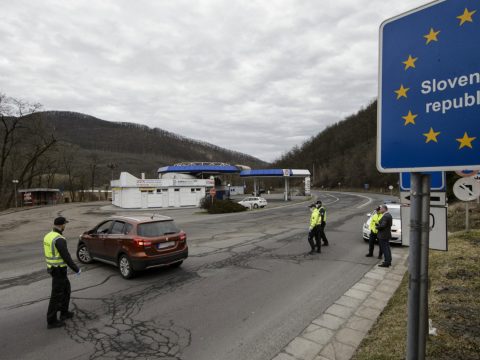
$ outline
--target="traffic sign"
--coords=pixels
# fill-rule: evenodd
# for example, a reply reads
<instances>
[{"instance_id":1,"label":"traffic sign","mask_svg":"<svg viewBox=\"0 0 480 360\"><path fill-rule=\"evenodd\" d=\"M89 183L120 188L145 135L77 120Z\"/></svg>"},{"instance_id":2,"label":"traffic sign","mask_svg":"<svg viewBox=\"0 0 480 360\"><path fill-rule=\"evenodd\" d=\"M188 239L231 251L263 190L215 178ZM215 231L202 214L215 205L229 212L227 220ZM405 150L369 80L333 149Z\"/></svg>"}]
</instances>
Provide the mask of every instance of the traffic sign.
<instances>
[{"instance_id":1,"label":"traffic sign","mask_svg":"<svg viewBox=\"0 0 480 360\"><path fill-rule=\"evenodd\" d=\"M443 191L446 189L445 172L424 172L430 175L430 190ZM400 173L400 187L402 191L406 191L411 189L411 174L407 172Z\"/></svg>"},{"instance_id":2,"label":"traffic sign","mask_svg":"<svg viewBox=\"0 0 480 360\"><path fill-rule=\"evenodd\" d=\"M480 169L480 122L477 117L480 110L480 48L477 43L480 36L480 4L466 0L439 0L385 21L380 28L380 60L377 135L377 167L382 172L391 172Z\"/></svg>"},{"instance_id":3,"label":"traffic sign","mask_svg":"<svg viewBox=\"0 0 480 360\"><path fill-rule=\"evenodd\" d=\"M476 170L463 170L459 171L454 172L461 177L467 177L474 176L478 173L477 172Z\"/></svg>"},{"instance_id":4,"label":"traffic sign","mask_svg":"<svg viewBox=\"0 0 480 360\"><path fill-rule=\"evenodd\" d=\"M431 192L430 195L430 206L445 206L446 204L446 193L444 192ZM411 201L411 195L410 191L401 191L400 194L400 201L402 205L410 205Z\"/></svg>"},{"instance_id":5,"label":"traffic sign","mask_svg":"<svg viewBox=\"0 0 480 360\"><path fill-rule=\"evenodd\" d=\"M429 215L429 228L430 232L429 237L429 249L448 251L447 222L447 207L431 207ZM411 207L401 207L401 220L402 242L402 246L410 246L410 212Z\"/></svg>"},{"instance_id":6,"label":"traffic sign","mask_svg":"<svg viewBox=\"0 0 480 360\"><path fill-rule=\"evenodd\" d=\"M480 185L477 180L471 177L467 177L469 178L464 178L458 179L455 183L453 187L453 191L455 195L459 200L466 201L471 201L475 199L480 196Z\"/></svg>"}]
</instances>

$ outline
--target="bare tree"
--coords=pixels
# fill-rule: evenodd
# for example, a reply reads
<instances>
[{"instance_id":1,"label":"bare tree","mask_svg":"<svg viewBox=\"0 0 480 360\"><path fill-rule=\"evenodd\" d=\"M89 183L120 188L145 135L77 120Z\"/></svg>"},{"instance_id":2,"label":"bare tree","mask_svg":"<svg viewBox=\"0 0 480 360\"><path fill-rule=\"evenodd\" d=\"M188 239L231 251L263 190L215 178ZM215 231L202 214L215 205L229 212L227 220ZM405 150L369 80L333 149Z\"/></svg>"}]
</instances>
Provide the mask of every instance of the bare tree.
<instances>
[{"instance_id":1,"label":"bare tree","mask_svg":"<svg viewBox=\"0 0 480 360\"><path fill-rule=\"evenodd\" d=\"M68 189L72 202L76 202L76 194L75 173L74 164L75 154L76 150L69 146L60 146L60 161L62 165L64 171L67 177Z\"/></svg>"},{"instance_id":2,"label":"bare tree","mask_svg":"<svg viewBox=\"0 0 480 360\"><path fill-rule=\"evenodd\" d=\"M7 207L11 204L13 197L11 180L18 180L19 186L25 185L30 186L35 176L41 175L42 169L38 166L40 159L55 145L56 140L52 132L48 130L46 125L42 120L41 116L36 116L36 114L41 107L38 103L31 104L23 100L8 97L4 94L0 93L0 137L1 141L0 152L0 201L1 207Z\"/></svg>"},{"instance_id":3,"label":"bare tree","mask_svg":"<svg viewBox=\"0 0 480 360\"><path fill-rule=\"evenodd\" d=\"M88 157L89 161L89 165L88 165L90 172L91 187L92 193L93 195L95 188L95 182L96 172L98 167L99 161L99 157L97 153L93 153Z\"/></svg>"}]
</instances>

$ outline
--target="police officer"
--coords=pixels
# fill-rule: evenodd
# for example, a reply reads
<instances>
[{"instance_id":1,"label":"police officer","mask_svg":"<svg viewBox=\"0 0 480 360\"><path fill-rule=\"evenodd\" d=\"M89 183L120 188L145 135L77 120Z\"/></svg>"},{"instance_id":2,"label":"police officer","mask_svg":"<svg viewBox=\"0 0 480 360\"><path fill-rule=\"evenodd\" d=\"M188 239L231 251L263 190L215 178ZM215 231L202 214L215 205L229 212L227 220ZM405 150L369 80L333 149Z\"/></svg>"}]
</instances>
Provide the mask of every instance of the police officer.
<instances>
[{"instance_id":1,"label":"police officer","mask_svg":"<svg viewBox=\"0 0 480 360\"><path fill-rule=\"evenodd\" d=\"M319 212L315 204L311 204L309 207L311 211L310 223L309 226L308 241L310 245L311 249L310 254L314 254L315 250L315 245L313 241L313 238L315 238L316 248L317 246L317 252L320 253L321 251L321 244L318 231L319 227L318 222L319 224Z\"/></svg>"},{"instance_id":2,"label":"police officer","mask_svg":"<svg viewBox=\"0 0 480 360\"><path fill-rule=\"evenodd\" d=\"M377 239L377 235L378 231L376 227L383 215L380 211L380 206L378 206L375 211L375 213L371 216L369 228L370 229L369 242L369 251L366 255L366 257L372 257L374 252L374 244ZM382 259L382 249L379 245L379 252L378 259Z\"/></svg>"},{"instance_id":3,"label":"police officer","mask_svg":"<svg viewBox=\"0 0 480 360\"><path fill-rule=\"evenodd\" d=\"M52 288L50 300L47 313L47 328L50 329L60 327L64 325L64 320L72 318L74 313L68 310L70 298L71 288L67 275L67 265L78 275L82 272L73 261L69 253L65 237L62 235L68 221L63 217L57 217L54 221L54 226L51 232L46 234L43 241L46 264L49 272L52 278ZM57 312L60 312L60 319L57 318Z\"/></svg>"},{"instance_id":4,"label":"police officer","mask_svg":"<svg viewBox=\"0 0 480 360\"><path fill-rule=\"evenodd\" d=\"M319 226L318 230L319 236L323 241L323 245L328 247L329 243L326 236L324 231L326 224L326 211L325 207L323 207L321 199L316 202L316 206L319 212Z\"/></svg>"}]
</instances>

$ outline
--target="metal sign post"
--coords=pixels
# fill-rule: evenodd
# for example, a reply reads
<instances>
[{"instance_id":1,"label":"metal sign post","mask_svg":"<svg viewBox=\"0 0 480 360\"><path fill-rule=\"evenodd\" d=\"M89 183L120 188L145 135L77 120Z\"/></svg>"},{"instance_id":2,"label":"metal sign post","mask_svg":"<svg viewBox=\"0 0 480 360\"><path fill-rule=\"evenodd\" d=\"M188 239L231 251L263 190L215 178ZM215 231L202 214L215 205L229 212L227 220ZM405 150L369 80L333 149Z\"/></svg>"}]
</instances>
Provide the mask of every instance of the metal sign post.
<instances>
[{"instance_id":1,"label":"metal sign post","mask_svg":"<svg viewBox=\"0 0 480 360\"><path fill-rule=\"evenodd\" d=\"M407 346L407 359L415 359L418 351L419 326L418 328L420 290L419 286L420 276L420 251L421 225L420 221L422 212L421 183L421 173L411 173L411 209L410 232L409 265L409 281L408 304Z\"/></svg>"},{"instance_id":2,"label":"metal sign post","mask_svg":"<svg viewBox=\"0 0 480 360\"><path fill-rule=\"evenodd\" d=\"M425 355L425 347L428 330L428 263L429 241L430 189L430 175L418 173L411 173L411 208L410 231L409 268L408 318L407 347L407 359L424 359Z\"/></svg>"},{"instance_id":3,"label":"metal sign post","mask_svg":"<svg viewBox=\"0 0 480 360\"><path fill-rule=\"evenodd\" d=\"M429 226L430 220L430 175L421 175L421 204L422 208L421 213L421 232L420 255L419 300L419 313L418 326L419 330L418 349L418 359L424 359L425 357L426 342L428 331L428 289L429 239L430 230Z\"/></svg>"}]
</instances>

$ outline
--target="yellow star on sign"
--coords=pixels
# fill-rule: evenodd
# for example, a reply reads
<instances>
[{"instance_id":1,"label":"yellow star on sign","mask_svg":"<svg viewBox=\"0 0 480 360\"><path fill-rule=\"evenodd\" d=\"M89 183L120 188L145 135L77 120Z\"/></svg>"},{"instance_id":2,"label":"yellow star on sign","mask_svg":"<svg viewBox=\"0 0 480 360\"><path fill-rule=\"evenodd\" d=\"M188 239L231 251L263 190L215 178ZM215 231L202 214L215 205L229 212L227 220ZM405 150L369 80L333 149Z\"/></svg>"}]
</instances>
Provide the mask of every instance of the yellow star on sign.
<instances>
[{"instance_id":1,"label":"yellow star on sign","mask_svg":"<svg viewBox=\"0 0 480 360\"><path fill-rule=\"evenodd\" d=\"M401 86L398 90L395 90L395 92L397 95L397 101L400 97L404 97L407 98L407 93L410 88L404 88L402 83Z\"/></svg>"},{"instance_id":2,"label":"yellow star on sign","mask_svg":"<svg viewBox=\"0 0 480 360\"><path fill-rule=\"evenodd\" d=\"M457 139L456 140L461 143L460 144L459 150L466 146L467 147L472 148L472 144L471 143L477 138L475 137L468 137L467 131L466 133L465 131L463 138Z\"/></svg>"},{"instance_id":3,"label":"yellow star on sign","mask_svg":"<svg viewBox=\"0 0 480 360\"><path fill-rule=\"evenodd\" d=\"M422 134L425 136L426 136L426 143L431 142L429 141L439 142L437 141L437 137L440 133L441 132L436 132L432 129L434 128L430 128L430 131L427 133Z\"/></svg>"},{"instance_id":4,"label":"yellow star on sign","mask_svg":"<svg viewBox=\"0 0 480 360\"><path fill-rule=\"evenodd\" d=\"M411 57L413 56L409 55L408 59L401 63L405 64L405 70L406 70L411 67L414 68L415 68L415 61L419 58L413 58Z\"/></svg>"},{"instance_id":5,"label":"yellow star on sign","mask_svg":"<svg viewBox=\"0 0 480 360\"><path fill-rule=\"evenodd\" d=\"M415 118L419 115L415 114L415 115L411 113L411 111L410 110L406 116L402 116L403 119L405 119L405 126L409 124L409 123L414 124L415 124Z\"/></svg>"},{"instance_id":6,"label":"yellow star on sign","mask_svg":"<svg viewBox=\"0 0 480 360\"><path fill-rule=\"evenodd\" d=\"M472 15L477 11L475 10L469 12L467 8L465 8L464 13L461 15L456 17L461 20L459 26L463 25L466 22L473 22L472 17Z\"/></svg>"},{"instance_id":7,"label":"yellow star on sign","mask_svg":"<svg viewBox=\"0 0 480 360\"><path fill-rule=\"evenodd\" d=\"M437 35L440 33L440 30L436 31L435 32L433 28L431 28L429 34L423 36L427 39L426 44L428 44L432 41L438 41Z\"/></svg>"}]
</instances>

